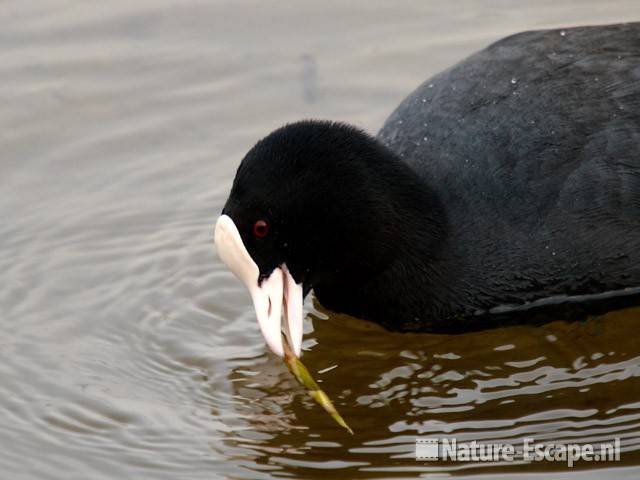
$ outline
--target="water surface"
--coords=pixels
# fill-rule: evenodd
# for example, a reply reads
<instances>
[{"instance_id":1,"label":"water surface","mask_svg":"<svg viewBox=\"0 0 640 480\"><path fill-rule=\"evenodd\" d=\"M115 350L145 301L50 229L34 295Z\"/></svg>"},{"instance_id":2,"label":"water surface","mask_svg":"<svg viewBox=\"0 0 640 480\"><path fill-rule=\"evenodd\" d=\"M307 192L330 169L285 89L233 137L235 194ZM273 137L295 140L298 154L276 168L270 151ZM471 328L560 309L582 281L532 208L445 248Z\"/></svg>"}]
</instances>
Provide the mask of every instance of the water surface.
<instances>
[{"instance_id":1,"label":"water surface","mask_svg":"<svg viewBox=\"0 0 640 480\"><path fill-rule=\"evenodd\" d=\"M247 293L215 257L211 233L241 156L261 136L285 122L307 117L341 119L375 132L400 100L424 79L502 36L526 29L640 19L638 0L399 2L321 2L15 1L1 3L0 123L0 280L0 466L1 478L18 479L409 478L433 474L519 477L522 466L426 463L412 459L416 435L514 441L528 435L539 440L594 442L622 438L622 460L615 464L580 464L572 470L548 462L528 467L543 478L566 476L578 478L637 478L640 474L640 349L635 334L640 326L640 309L578 323L553 322L541 327L516 327L456 336L390 334L362 321L330 314L308 300L304 360L355 430L356 436L347 436L298 388L283 364L266 352Z\"/></svg>"}]
</instances>

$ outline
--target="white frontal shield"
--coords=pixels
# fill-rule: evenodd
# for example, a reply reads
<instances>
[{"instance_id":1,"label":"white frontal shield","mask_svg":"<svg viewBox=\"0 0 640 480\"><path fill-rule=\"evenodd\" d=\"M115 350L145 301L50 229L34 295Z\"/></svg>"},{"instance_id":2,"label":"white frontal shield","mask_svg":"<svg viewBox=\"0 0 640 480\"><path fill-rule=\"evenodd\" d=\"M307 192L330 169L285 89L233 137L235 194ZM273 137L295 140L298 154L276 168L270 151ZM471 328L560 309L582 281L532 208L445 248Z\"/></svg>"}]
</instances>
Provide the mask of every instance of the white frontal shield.
<instances>
[{"instance_id":1,"label":"white frontal shield","mask_svg":"<svg viewBox=\"0 0 640 480\"><path fill-rule=\"evenodd\" d=\"M252 298L259 326L267 344L274 353L282 357L284 353L282 341L282 333L283 329L288 342L295 355L299 357L301 353L303 316L303 291L302 284L297 284L294 280L285 264L275 268L268 277L259 282L260 272L258 267L247 251L237 228L232 219L226 215L221 215L217 221L214 235L217 252L221 259L238 279L247 287ZM283 312L285 321L281 322Z\"/></svg>"}]
</instances>

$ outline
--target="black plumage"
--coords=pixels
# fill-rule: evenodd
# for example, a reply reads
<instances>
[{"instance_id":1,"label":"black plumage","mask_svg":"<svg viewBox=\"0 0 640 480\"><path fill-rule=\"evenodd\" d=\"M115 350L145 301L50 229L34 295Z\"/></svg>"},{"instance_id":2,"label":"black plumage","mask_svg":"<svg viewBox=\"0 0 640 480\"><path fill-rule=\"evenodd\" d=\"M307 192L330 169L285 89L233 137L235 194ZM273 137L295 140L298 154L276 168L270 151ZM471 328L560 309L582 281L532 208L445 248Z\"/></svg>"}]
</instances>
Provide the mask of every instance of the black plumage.
<instances>
[{"instance_id":1,"label":"black plumage","mask_svg":"<svg viewBox=\"0 0 640 480\"><path fill-rule=\"evenodd\" d=\"M639 302L640 292L640 23L527 32L503 39L420 85L389 117L376 139L347 124L307 120L282 127L257 143L241 163L224 212L233 218L249 251L264 275L285 261L295 279L304 282L305 291L313 288L320 302L328 308L375 321L395 330L463 331L518 321L577 317ZM267 218L273 227L268 239L257 239L251 233L251 226L259 218Z\"/></svg>"}]
</instances>

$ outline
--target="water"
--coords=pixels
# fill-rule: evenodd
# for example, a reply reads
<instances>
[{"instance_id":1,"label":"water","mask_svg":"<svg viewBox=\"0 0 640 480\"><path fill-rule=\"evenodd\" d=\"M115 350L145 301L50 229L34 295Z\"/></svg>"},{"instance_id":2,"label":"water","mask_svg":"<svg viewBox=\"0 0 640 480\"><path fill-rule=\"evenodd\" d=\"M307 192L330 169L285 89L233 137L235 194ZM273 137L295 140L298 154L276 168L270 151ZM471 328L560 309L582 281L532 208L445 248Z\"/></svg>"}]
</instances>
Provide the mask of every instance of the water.
<instances>
[{"instance_id":1,"label":"water","mask_svg":"<svg viewBox=\"0 0 640 480\"><path fill-rule=\"evenodd\" d=\"M340 119L375 131L401 99L426 78L497 38L523 29L640 19L638 0L600 1L382 2L347 3L114 1L110 2L48 1L6 1L1 4L0 177L0 280L0 477L9 479L340 478L413 478L433 472L516 477L522 466L415 462L412 455L414 437L454 435L461 439L515 440L527 435L539 440L606 441L618 435L623 444L622 460L615 464L580 463L574 470L549 462L530 465L531 472L551 471L578 478L637 478L640 473L640 353L635 334L640 324L640 309L579 323L554 322L542 327L519 327L455 336L388 334L367 323L330 314L308 300L304 360L357 433L348 437L297 386L282 363L266 352L247 293L214 256L212 230L241 156L260 136L283 123L305 117Z\"/></svg>"}]
</instances>

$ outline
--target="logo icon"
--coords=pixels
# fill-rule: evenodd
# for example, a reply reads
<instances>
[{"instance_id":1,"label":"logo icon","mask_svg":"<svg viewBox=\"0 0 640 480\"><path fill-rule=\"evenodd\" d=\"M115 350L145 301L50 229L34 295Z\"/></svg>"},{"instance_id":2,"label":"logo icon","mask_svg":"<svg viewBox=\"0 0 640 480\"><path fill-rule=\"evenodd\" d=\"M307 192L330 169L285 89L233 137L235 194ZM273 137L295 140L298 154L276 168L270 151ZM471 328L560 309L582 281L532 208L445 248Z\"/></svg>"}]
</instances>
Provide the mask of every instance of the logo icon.
<instances>
[{"instance_id":1,"label":"logo icon","mask_svg":"<svg viewBox=\"0 0 640 480\"><path fill-rule=\"evenodd\" d=\"M428 460L426 461L438 460L439 454L438 439L427 438L423 439L416 439L416 447L415 445L416 453L416 459L419 460Z\"/></svg>"}]
</instances>

